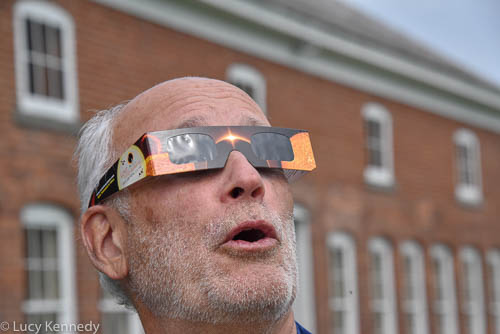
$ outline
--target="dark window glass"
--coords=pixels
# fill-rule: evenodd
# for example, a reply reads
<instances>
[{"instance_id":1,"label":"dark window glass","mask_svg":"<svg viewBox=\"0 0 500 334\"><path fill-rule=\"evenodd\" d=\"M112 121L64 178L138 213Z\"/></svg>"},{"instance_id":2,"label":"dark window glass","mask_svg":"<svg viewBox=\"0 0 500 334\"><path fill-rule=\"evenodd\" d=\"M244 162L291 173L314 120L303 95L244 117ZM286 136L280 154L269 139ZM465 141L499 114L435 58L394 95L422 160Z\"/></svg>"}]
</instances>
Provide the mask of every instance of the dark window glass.
<instances>
[{"instance_id":1,"label":"dark window glass","mask_svg":"<svg viewBox=\"0 0 500 334\"><path fill-rule=\"evenodd\" d=\"M28 84L29 92L34 95L44 96L60 100L65 99L63 64L61 38L61 30L56 26L51 26L42 22L38 22L30 18L26 20L26 37L28 53L28 63L27 61L29 83Z\"/></svg>"},{"instance_id":2,"label":"dark window glass","mask_svg":"<svg viewBox=\"0 0 500 334\"><path fill-rule=\"evenodd\" d=\"M254 98L254 90L253 86L243 82L236 82L232 84L236 86L247 93L250 97Z\"/></svg>"},{"instance_id":3,"label":"dark window glass","mask_svg":"<svg viewBox=\"0 0 500 334\"><path fill-rule=\"evenodd\" d=\"M383 167L382 154L382 143L381 126L380 122L372 120L368 120L365 122L366 134L366 141L367 155L368 165L378 167Z\"/></svg>"}]
</instances>

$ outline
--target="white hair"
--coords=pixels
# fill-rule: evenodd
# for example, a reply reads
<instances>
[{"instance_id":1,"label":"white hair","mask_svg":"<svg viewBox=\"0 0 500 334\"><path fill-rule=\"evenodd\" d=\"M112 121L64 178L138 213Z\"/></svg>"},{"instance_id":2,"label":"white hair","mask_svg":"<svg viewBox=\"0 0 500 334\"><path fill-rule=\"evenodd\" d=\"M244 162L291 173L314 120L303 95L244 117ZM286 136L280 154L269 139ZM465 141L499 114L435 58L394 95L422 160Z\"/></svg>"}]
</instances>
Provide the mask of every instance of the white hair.
<instances>
[{"instance_id":1,"label":"white hair","mask_svg":"<svg viewBox=\"0 0 500 334\"><path fill-rule=\"evenodd\" d=\"M87 210L91 194L101 178L114 162L114 157L120 152L114 152L112 146L113 128L113 124L116 118L126 106L125 102L109 109L100 111L81 127L78 144L73 157L78 160L78 173L77 178L82 214ZM116 300L120 304L133 309L133 305L128 295L123 289L119 280L115 280L103 273L99 271L99 279L101 286L109 292ZM127 197L127 191L123 190L104 201L105 204L114 207L122 216L127 222L130 215Z\"/></svg>"}]
</instances>

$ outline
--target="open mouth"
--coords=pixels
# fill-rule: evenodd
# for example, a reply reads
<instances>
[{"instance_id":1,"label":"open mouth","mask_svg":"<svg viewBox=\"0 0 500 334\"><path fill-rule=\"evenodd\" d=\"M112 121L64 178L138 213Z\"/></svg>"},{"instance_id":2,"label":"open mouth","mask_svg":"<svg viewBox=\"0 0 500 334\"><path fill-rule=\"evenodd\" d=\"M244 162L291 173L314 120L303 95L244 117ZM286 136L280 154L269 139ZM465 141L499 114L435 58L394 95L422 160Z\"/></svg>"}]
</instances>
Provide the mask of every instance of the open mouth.
<instances>
[{"instance_id":1,"label":"open mouth","mask_svg":"<svg viewBox=\"0 0 500 334\"><path fill-rule=\"evenodd\" d=\"M262 230L258 229L248 229L250 230L246 230L242 231L233 237L232 240L242 240L248 242L255 242L262 239L266 237L266 235Z\"/></svg>"},{"instance_id":2,"label":"open mouth","mask_svg":"<svg viewBox=\"0 0 500 334\"><path fill-rule=\"evenodd\" d=\"M227 236L223 244L229 247L242 248L249 250L269 247L275 245L278 240L276 231L272 225L264 221L249 221L240 224L231 230Z\"/></svg>"}]
</instances>

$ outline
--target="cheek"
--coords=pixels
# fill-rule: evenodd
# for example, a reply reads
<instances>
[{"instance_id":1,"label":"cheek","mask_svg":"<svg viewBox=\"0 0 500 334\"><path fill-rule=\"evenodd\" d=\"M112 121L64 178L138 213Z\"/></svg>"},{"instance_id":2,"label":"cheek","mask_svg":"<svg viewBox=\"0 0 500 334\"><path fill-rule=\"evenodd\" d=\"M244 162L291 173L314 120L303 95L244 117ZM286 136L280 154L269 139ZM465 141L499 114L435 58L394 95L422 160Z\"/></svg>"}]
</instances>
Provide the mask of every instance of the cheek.
<instances>
[{"instance_id":1,"label":"cheek","mask_svg":"<svg viewBox=\"0 0 500 334\"><path fill-rule=\"evenodd\" d=\"M281 213L289 213L293 212L293 199L290 187L287 181L279 179L275 180L271 180L268 184L266 191L267 201Z\"/></svg>"},{"instance_id":2,"label":"cheek","mask_svg":"<svg viewBox=\"0 0 500 334\"><path fill-rule=\"evenodd\" d=\"M137 197L135 203L134 212L138 212L140 217L150 224L167 223L183 224L183 222L188 222L192 225L193 221L197 221L204 216L208 216L214 211L211 197L208 189L204 188L201 191L200 187L192 187L190 184L177 187L165 187L161 189L156 188L146 194ZM182 230L182 226L178 226L174 229Z\"/></svg>"}]
</instances>

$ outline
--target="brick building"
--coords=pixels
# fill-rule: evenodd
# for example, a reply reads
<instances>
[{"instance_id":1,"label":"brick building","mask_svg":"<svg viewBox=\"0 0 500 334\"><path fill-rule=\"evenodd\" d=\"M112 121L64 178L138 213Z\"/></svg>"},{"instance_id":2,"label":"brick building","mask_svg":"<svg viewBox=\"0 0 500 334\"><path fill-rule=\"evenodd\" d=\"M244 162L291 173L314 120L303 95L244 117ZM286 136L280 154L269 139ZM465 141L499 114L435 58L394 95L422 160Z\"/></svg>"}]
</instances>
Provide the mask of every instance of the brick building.
<instances>
[{"instance_id":1,"label":"brick building","mask_svg":"<svg viewBox=\"0 0 500 334\"><path fill-rule=\"evenodd\" d=\"M268 0L199 1L183 0L82 0L24 1L4 0L0 2L0 85L0 152L0 321L21 322L52 320L60 322L103 323L103 333L137 333L139 326L136 318L120 309L98 288L97 276L79 242L75 227L79 214L72 155L79 127L96 110L115 105L164 80L185 75L207 76L227 80L241 86L262 106L275 126L310 129L318 167L316 171L295 183L297 240L301 269L301 288L295 308L298 320L317 333L500 334L500 132L500 90L401 35L335 1Z\"/></svg>"}]
</instances>

